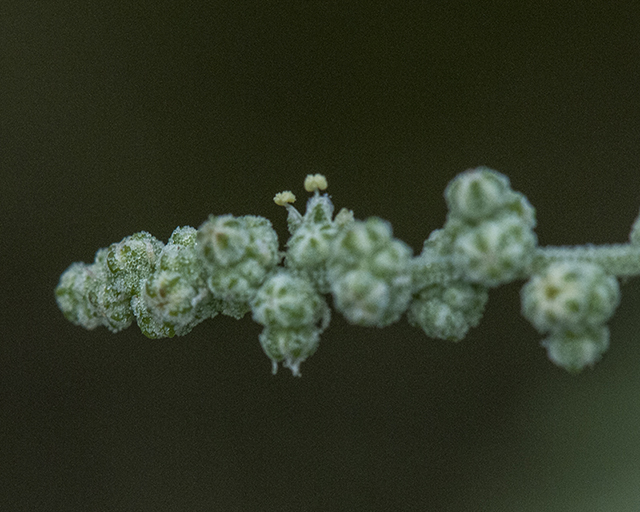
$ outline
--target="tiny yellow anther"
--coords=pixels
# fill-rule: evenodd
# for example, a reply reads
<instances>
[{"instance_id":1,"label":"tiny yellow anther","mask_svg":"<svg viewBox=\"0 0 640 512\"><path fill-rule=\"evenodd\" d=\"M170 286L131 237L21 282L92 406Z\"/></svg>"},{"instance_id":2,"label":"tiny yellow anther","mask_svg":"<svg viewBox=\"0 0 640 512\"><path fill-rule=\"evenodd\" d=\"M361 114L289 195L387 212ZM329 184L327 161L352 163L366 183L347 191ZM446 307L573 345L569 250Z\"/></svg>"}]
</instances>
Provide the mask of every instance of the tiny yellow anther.
<instances>
[{"instance_id":1,"label":"tiny yellow anther","mask_svg":"<svg viewBox=\"0 0 640 512\"><path fill-rule=\"evenodd\" d=\"M304 187L307 192L313 192L317 190L325 190L328 186L327 180L325 176L321 174L317 174L313 175L309 175L305 178Z\"/></svg>"},{"instance_id":2,"label":"tiny yellow anther","mask_svg":"<svg viewBox=\"0 0 640 512\"><path fill-rule=\"evenodd\" d=\"M275 195L273 199L276 204L280 206L285 206L288 204L295 202L296 198L294 194L290 191L283 191Z\"/></svg>"}]
</instances>

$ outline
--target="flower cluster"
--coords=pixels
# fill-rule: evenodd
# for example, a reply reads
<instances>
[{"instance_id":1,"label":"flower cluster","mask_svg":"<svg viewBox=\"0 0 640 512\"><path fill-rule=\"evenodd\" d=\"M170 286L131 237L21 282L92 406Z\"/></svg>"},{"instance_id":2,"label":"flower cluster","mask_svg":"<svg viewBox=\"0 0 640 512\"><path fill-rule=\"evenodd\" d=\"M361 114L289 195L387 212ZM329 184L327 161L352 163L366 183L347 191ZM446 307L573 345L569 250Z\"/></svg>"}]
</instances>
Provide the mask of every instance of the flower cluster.
<instances>
[{"instance_id":1,"label":"flower cluster","mask_svg":"<svg viewBox=\"0 0 640 512\"><path fill-rule=\"evenodd\" d=\"M609 331L605 324L613 314L619 303L620 297L619 285L615 277L607 274L600 266L589 262L571 261L563 261L550 264L543 272L534 275L522 289L522 313L540 333L551 333L542 343L547 348L549 359L570 371L577 371L598 361L609 346Z\"/></svg>"},{"instance_id":2,"label":"flower cluster","mask_svg":"<svg viewBox=\"0 0 640 512\"><path fill-rule=\"evenodd\" d=\"M357 221L351 211L343 209L334 216L334 204L325 192L327 181L323 175L307 175L304 188L311 193L304 215L293 206L295 195L288 190L275 195L274 202L287 209L290 237L281 253L274 228L267 219L256 216L211 215L199 228L177 227L166 244L143 231L97 251L93 264L73 263L62 275L55 292L58 305L68 320L89 330L102 325L116 333L136 321L143 334L151 338L182 336L206 319L222 314L240 318L248 313L264 328L258 340L276 372L279 362L300 376L300 364L315 352L331 317L326 295L331 295L333 307L354 325L381 327L392 324L406 314L407 320L431 337L459 341L480 322L491 288L520 279L528 280L521 291L522 313L545 338L542 343L551 361L573 373L597 362L610 345L607 324L621 300L617 277L640 275L640 215L634 224L628 244L575 247L539 247L535 233L535 211L523 194L513 190L507 177L484 166L457 175L444 190L449 212L444 226L430 234L417 257L405 243L394 237L389 222L375 217Z\"/></svg>"}]
</instances>

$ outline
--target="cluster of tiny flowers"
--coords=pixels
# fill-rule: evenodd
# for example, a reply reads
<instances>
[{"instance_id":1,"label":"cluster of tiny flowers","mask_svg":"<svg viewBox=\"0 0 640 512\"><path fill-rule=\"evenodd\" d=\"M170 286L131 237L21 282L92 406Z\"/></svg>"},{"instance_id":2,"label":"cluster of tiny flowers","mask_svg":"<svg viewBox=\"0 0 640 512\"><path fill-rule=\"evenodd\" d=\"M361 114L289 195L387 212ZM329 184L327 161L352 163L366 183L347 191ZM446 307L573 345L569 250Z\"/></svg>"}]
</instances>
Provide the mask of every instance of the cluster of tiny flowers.
<instances>
[{"instance_id":1,"label":"cluster of tiny flowers","mask_svg":"<svg viewBox=\"0 0 640 512\"><path fill-rule=\"evenodd\" d=\"M133 295L131 304L140 329L148 338L160 338L187 334L196 325L205 319L214 317L222 306L221 302L214 298L205 281L202 262L196 255L196 230L190 226L176 229L160 253L154 269L142 283L139 294Z\"/></svg>"},{"instance_id":2,"label":"cluster of tiny flowers","mask_svg":"<svg viewBox=\"0 0 640 512\"><path fill-rule=\"evenodd\" d=\"M273 373L277 372L277 363L283 361L284 366L290 369L294 375L299 375L299 365L316 351L319 341L320 333L327 327L330 317L330 311L324 299L310 280L285 269L281 269L268 278L258 291L251 304L253 320L265 327L259 338L264 351L273 363Z\"/></svg>"},{"instance_id":3,"label":"cluster of tiny flowers","mask_svg":"<svg viewBox=\"0 0 640 512\"><path fill-rule=\"evenodd\" d=\"M570 371L578 371L597 362L609 347L609 329L605 324L613 314L619 303L620 297L619 285L615 277L607 274L601 267L593 263L576 261L553 262L542 272L534 275L522 289L522 313L541 334L551 334L543 342L552 361Z\"/></svg>"},{"instance_id":4,"label":"cluster of tiny flowers","mask_svg":"<svg viewBox=\"0 0 640 512\"><path fill-rule=\"evenodd\" d=\"M250 302L269 273L274 270L281 257L278 251L278 242L277 235L267 219L256 216L248 216L235 217L231 215L212 216L198 228L196 252L204 267L208 287L215 298L221 301L223 313L239 319L250 310Z\"/></svg>"},{"instance_id":5,"label":"cluster of tiny flowers","mask_svg":"<svg viewBox=\"0 0 640 512\"><path fill-rule=\"evenodd\" d=\"M523 316L546 338L541 342L552 362L574 373L597 362L609 346L608 322L621 299L617 276L640 275L640 215L633 226L629 244L559 248L537 246L535 211L524 195L513 190L507 177L484 166L457 175L444 190L449 212L443 228L430 233L420 254L414 257L409 246L394 237L390 223L377 217L356 221L352 212L343 208L335 217L333 203L326 193L327 181L323 175L307 175L304 188L312 194L302 215L293 205L296 196L288 190L275 195L274 202L287 208L290 237L282 253L270 220L256 216L211 215L199 228L181 227L174 231L166 245L148 233L139 232L96 252L93 264L73 263L62 275L55 292L58 305L68 320L89 330L103 325L115 333L136 322L145 336L159 338L185 335L201 322L222 313L239 319L248 313L264 328L258 339L275 373L280 363L300 376L300 364L314 353L331 317L326 295L331 295L333 307L354 325L381 327L390 325L406 314L407 321L430 337L459 342L481 320L491 288L520 279L528 279L521 292Z\"/></svg>"},{"instance_id":6,"label":"cluster of tiny flowers","mask_svg":"<svg viewBox=\"0 0 640 512\"><path fill-rule=\"evenodd\" d=\"M446 224L443 229L450 243L441 249L450 252L455 266L460 270L464 278L470 282L492 287L507 283L523 276L531 262L537 242L537 238L533 230L535 226L535 211L524 195L512 190L507 177L487 168L478 168L458 175L446 188L445 196L449 211Z\"/></svg>"},{"instance_id":7,"label":"cluster of tiny flowers","mask_svg":"<svg viewBox=\"0 0 640 512\"><path fill-rule=\"evenodd\" d=\"M56 289L56 297L60 308L68 320L87 329L104 326L113 332L117 332L130 326L134 318L131 302L133 296L139 296L145 277L155 270L155 265L164 245L147 232L141 232L127 237L118 243L114 243L109 248L97 250L93 264L74 263L64 272Z\"/></svg>"},{"instance_id":8,"label":"cluster of tiny flowers","mask_svg":"<svg viewBox=\"0 0 640 512\"><path fill-rule=\"evenodd\" d=\"M406 310L412 295L410 267L411 249L403 242L393 238L390 223L378 218L370 218L365 221L357 221L342 231L335 241L328 265L328 273L335 306L350 322L357 325L382 327L397 321Z\"/></svg>"},{"instance_id":9,"label":"cluster of tiny flowers","mask_svg":"<svg viewBox=\"0 0 640 512\"><path fill-rule=\"evenodd\" d=\"M410 307L408 318L411 324L421 328L428 336L456 341L463 339L470 328L475 327L481 319L488 296L488 288L507 283L525 275L532 260L537 241L535 233L535 211L522 194L512 190L508 178L488 168L481 167L460 174L446 187L445 196L449 211L444 227L433 232L424 244L422 253L413 261L414 288L418 291Z\"/></svg>"}]
</instances>

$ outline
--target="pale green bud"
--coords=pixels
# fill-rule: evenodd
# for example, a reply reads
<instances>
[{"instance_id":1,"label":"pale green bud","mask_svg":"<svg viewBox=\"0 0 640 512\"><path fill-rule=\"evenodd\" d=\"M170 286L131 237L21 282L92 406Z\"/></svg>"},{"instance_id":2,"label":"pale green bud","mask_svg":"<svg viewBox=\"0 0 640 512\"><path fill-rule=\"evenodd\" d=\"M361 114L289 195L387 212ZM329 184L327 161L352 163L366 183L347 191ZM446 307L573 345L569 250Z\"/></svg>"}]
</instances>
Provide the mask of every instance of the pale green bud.
<instances>
[{"instance_id":1,"label":"pale green bud","mask_svg":"<svg viewBox=\"0 0 640 512\"><path fill-rule=\"evenodd\" d=\"M460 282L456 282L445 286L441 285L433 285L425 288L411 304L408 313L408 319L411 324L422 329L429 337L458 341L464 338L470 328L477 326L482 316L488 297L487 289L481 286Z\"/></svg>"},{"instance_id":2,"label":"pale green bud","mask_svg":"<svg viewBox=\"0 0 640 512\"><path fill-rule=\"evenodd\" d=\"M282 269L268 278L261 287L251 303L254 320L265 326L260 341L264 351L273 360L273 372L277 372L277 362L284 361L284 366L290 368L294 375L299 375L299 365L316 350L319 340L319 334L327 327L330 317L330 311L324 299L314 288L311 282L306 278L294 275L290 271Z\"/></svg>"},{"instance_id":3,"label":"pale green bud","mask_svg":"<svg viewBox=\"0 0 640 512\"><path fill-rule=\"evenodd\" d=\"M130 326L133 320L133 314L130 303L133 291L139 291L142 279L141 274L149 270L144 263L137 268L134 263L140 259L141 247L145 246L145 242L135 238L129 243L130 236L118 244L114 244L108 249L101 249L96 252L95 260L92 265L74 264L61 276L61 280L56 292L59 306L69 320L88 329L103 325L113 332L117 332ZM113 268L114 272L108 265L110 254Z\"/></svg>"},{"instance_id":4,"label":"pale green bud","mask_svg":"<svg viewBox=\"0 0 640 512\"><path fill-rule=\"evenodd\" d=\"M388 315L388 308L390 301L390 288L385 281L375 276L366 270L361 269L349 271L333 282L332 289L336 309L342 313L350 322L359 325L375 326L384 321Z\"/></svg>"},{"instance_id":5,"label":"pale green bud","mask_svg":"<svg viewBox=\"0 0 640 512\"><path fill-rule=\"evenodd\" d=\"M140 232L124 238L121 242L112 244L107 250L106 261L106 268L110 273L109 280L118 292L122 292L130 296L139 293L141 279L147 277L154 269L156 260L165 245L147 232Z\"/></svg>"},{"instance_id":6,"label":"pale green bud","mask_svg":"<svg viewBox=\"0 0 640 512\"><path fill-rule=\"evenodd\" d=\"M145 292L140 296L133 296L132 301L132 307L139 327L144 335L152 339L185 335L191 331L195 326L204 320L216 316L220 308L219 303L213 299L207 288L195 288L183 277L167 271L161 271L149 280L145 286Z\"/></svg>"},{"instance_id":7,"label":"pale green bud","mask_svg":"<svg viewBox=\"0 0 640 512\"><path fill-rule=\"evenodd\" d=\"M549 337L542 341L542 345L546 348L549 359L555 364L573 373L577 373L587 366L592 366L600 360L609 347L609 329L604 325L580 328L573 330L562 329L553 333Z\"/></svg>"},{"instance_id":8,"label":"pale green bud","mask_svg":"<svg viewBox=\"0 0 640 512\"><path fill-rule=\"evenodd\" d=\"M103 324L103 319L102 317L88 299L88 290L93 286L96 276L92 265L88 265L84 263L76 262L66 269L61 276L55 291L56 299L58 306L63 313L66 319L74 324L85 328L91 330Z\"/></svg>"},{"instance_id":9,"label":"pale green bud","mask_svg":"<svg viewBox=\"0 0 640 512\"><path fill-rule=\"evenodd\" d=\"M619 303L620 293L618 281L614 276L609 275L598 265L592 263L576 261L551 263L543 272L532 277L521 290L522 306L522 313L540 333L565 328L573 329L585 325L597 326L604 323L611 317Z\"/></svg>"},{"instance_id":10,"label":"pale green bud","mask_svg":"<svg viewBox=\"0 0 640 512\"><path fill-rule=\"evenodd\" d=\"M310 281L302 277L296 276L285 270L281 270L268 278L260 288L251 303L254 321L266 326L284 328L298 328L315 325L324 319L324 327L328 322L329 309L321 295L316 291Z\"/></svg>"},{"instance_id":11,"label":"pale green bud","mask_svg":"<svg viewBox=\"0 0 640 512\"><path fill-rule=\"evenodd\" d=\"M334 254L332 261L333 266L339 265L344 267L358 265L366 258L370 256L390 242L392 238L392 229L390 224L386 221L375 217L371 217L365 221L356 221L342 232L333 249L338 254Z\"/></svg>"},{"instance_id":12,"label":"pale green bud","mask_svg":"<svg viewBox=\"0 0 640 512\"><path fill-rule=\"evenodd\" d=\"M215 216L211 215L207 221L200 226L198 233L199 250L203 260L212 266L223 267L228 267L238 262L244 256L251 241L250 235L247 230L245 218L229 215Z\"/></svg>"},{"instance_id":13,"label":"pale green bud","mask_svg":"<svg viewBox=\"0 0 640 512\"><path fill-rule=\"evenodd\" d=\"M118 332L130 326L133 321L133 313L130 306L131 294L126 290L130 287L139 291L142 279L135 270L127 269L115 274L108 268L108 258L111 248L107 249L101 249L96 252L94 263L91 267L95 277L87 290L87 300L102 319L102 324L113 332ZM132 284L126 286L124 292L122 284L124 280ZM137 277L138 284L133 283Z\"/></svg>"},{"instance_id":14,"label":"pale green bud","mask_svg":"<svg viewBox=\"0 0 640 512\"><path fill-rule=\"evenodd\" d=\"M510 191L505 198L505 202L503 207L494 218L502 216L515 216L526 226L533 229L536 225L535 209L521 192Z\"/></svg>"},{"instance_id":15,"label":"pale green bud","mask_svg":"<svg viewBox=\"0 0 640 512\"><path fill-rule=\"evenodd\" d=\"M454 265L463 272L466 279L485 286L492 287L509 282L520 277L533 259L537 238L533 231L515 216L503 216L496 220L483 222L462 232L455 240L453 250Z\"/></svg>"},{"instance_id":16,"label":"pale green bud","mask_svg":"<svg viewBox=\"0 0 640 512\"><path fill-rule=\"evenodd\" d=\"M176 228L157 259L155 272L144 282L139 296L133 296L132 307L141 330L147 337L154 338L168 337L187 334L198 323L217 314L216 304L202 275L203 266L196 253L196 230L189 226Z\"/></svg>"},{"instance_id":17,"label":"pale green bud","mask_svg":"<svg viewBox=\"0 0 640 512\"><path fill-rule=\"evenodd\" d=\"M277 236L270 223L267 219L255 216L234 217L230 215L212 216L198 229L196 250L199 258L204 266L207 284L214 297L224 302L223 313L239 318L250 310L249 303L268 274L279 263L278 243Z\"/></svg>"},{"instance_id":18,"label":"pale green bud","mask_svg":"<svg viewBox=\"0 0 640 512\"><path fill-rule=\"evenodd\" d=\"M344 228L337 237L332 246L331 256L328 263L328 276L336 307L350 322L362 325L383 327L397 321L406 309L411 298L412 285L410 260L412 250L403 242L392 238L392 232L389 223L378 218L371 218L364 221L356 221Z\"/></svg>"},{"instance_id":19,"label":"pale green bud","mask_svg":"<svg viewBox=\"0 0 640 512\"><path fill-rule=\"evenodd\" d=\"M167 244L162 250L156 262L156 271L170 271L179 273L191 280L203 279L202 274L204 267L196 252L197 232L193 227L186 226L176 228L172 234Z\"/></svg>"},{"instance_id":20,"label":"pale green bud","mask_svg":"<svg viewBox=\"0 0 640 512\"><path fill-rule=\"evenodd\" d=\"M165 247L169 246L180 247L195 247L197 240L197 230L190 226L185 226L181 227L177 227L172 233Z\"/></svg>"},{"instance_id":21,"label":"pale green bud","mask_svg":"<svg viewBox=\"0 0 640 512\"><path fill-rule=\"evenodd\" d=\"M332 220L333 206L328 196L315 195L309 199L304 217L287 243L286 265L291 268L311 279L321 292L329 292L326 266L331 250L331 244L338 231Z\"/></svg>"},{"instance_id":22,"label":"pale green bud","mask_svg":"<svg viewBox=\"0 0 640 512\"><path fill-rule=\"evenodd\" d=\"M291 370L294 376L300 376L299 365L315 352L318 346L320 330L312 326L296 329L292 329L265 327L259 337L261 345L265 353L272 361L272 370L274 374L277 372L278 363L283 361L283 365Z\"/></svg>"},{"instance_id":23,"label":"pale green bud","mask_svg":"<svg viewBox=\"0 0 640 512\"><path fill-rule=\"evenodd\" d=\"M478 221L489 217L502 207L510 190L510 185L507 177L487 167L479 167L464 172L455 177L448 185L445 190L445 197L451 216L460 218L469 221Z\"/></svg>"},{"instance_id":24,"label":"pale green bud","mask_svg":"<svg viewBox=\"0 0 640 512\"><path fill-rule=\"evenodd\" d=\"M119 291L111 284L107 284L95 282L93 286L88 291L87 297L92 306L102 318L103 324L112 332L118 332L130 326L134 318L130 303L131 301L131 296Z\"/></svg>"}]
</instances>

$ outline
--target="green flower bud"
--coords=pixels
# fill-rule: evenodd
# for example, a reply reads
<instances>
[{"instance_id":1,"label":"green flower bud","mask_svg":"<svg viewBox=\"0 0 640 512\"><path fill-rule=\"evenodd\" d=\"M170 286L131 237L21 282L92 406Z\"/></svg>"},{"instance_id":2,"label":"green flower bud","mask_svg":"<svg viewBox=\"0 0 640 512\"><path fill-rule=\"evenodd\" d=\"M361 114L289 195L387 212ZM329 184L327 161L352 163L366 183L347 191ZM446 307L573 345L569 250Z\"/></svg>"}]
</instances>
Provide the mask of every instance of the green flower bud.
<instances>
[{"instance_id":1,"label":"green flower bud","mask_svg":"<svg viewBox=\"0 0 640 512\"><path fill-rule=\"evenodd\" d=\"M564 261L550 264L543 273L535 275L526 283L521 292L522 304L522 313L540 333L566 328L573 329L583 325L596 326L603 324L610 318L619 304L620 296L619 286L616 278L608 274L598 265L592 263L576 261Z\"/></svg>"},{"instance_id":2,"label":"green flower bud","mask_svg":"<svg viewBox=\"0 0 640 512\"><path fill-rule=\"evenodd\" d=\"M350 322L362 325L383 327L397 321L405 311L411 298L412 284L410 259L412 250L403 242L392 238L391 227L387 222L377 218L371 218L363 222L356 221L344 228L337 237L332 246L331 256L328 263L328 276L336 307Z\"/></svg>"},{"instance_id":3,"label":"green flower bud","mask_svg":"<svg viewBox=\"0 0 640 512\"><path fill-rule=\"evenodd\" d=\"M185 226L181 227L177 227L172 233L168 241L167 245L176 246L195 247L197 240L197 230L190 226Z\"/></svg>"},{"instance_id":4,"label":"green flower bud","mask_svg":"<svg viewBox=\"0 0 640 512\"><path fill-rule=\"evenodd\" d=\"M198 241L200 245L201 255L207 263L221 267L228 267L236 263L243 258L251 241L250 235L247 231L246 220L242 217L235 217L231 215L215 216L211 215L207 221L201 225L198 231Z\"/></svg>"},{"instance_id":5,"label":"green flower bud","mask_svg":"<svg viewBox=\"0 0 640 512\"><path fill-rule=\"evenodd\" d=\"M358 265L365 259L374 254L380 249L386 246L392 239L392 230L391 226L388 222L373 216L365 221L356 221L347 229L342 232L333 249L338 254L334 254L332 262L332 266L351 267Z\"/></svg>"},{"instance_id":6,"label":"green flower bud","mask_svg":"<svg viewBox=\"0 0 640 512\"><path fill-rule=\"evenodd\" d=\"M69 320L88 329L103 325L113 332L117 332L130 326L133 320L133 314L130 303L131 299L131 290L140 290L141 278L136 269L130 268L128 259L135 259L125 238L122 243L123 252L115 243L108 249L97 250L94 263L90 265L79 263L72 265L62 276L56 292L59 306ZM109 256L118 253L115 259L123 264L114 272L108 267ZM137 247L135 240L131 245Z\"/></svg>"},{"instance_id":7,"label":"green flower bud","mask_svg":"<svg viewBox=\"0 0 640 512\"><path fill-rule=\"evenodd\" d=\"M329 309L321 295L316 291L310 281L304 278L296 276L285 270L280 270L265 281L251 303L254 321L265 326L283 328L298 328L312 326L324 319L324 328L328 322Z\"/></svg>"},{"instance_id":8,"label":"green flower bud","mask_svg":"<svg viewBox=\"0 0 640 512\"><path fill-rule=\"evenodd\" d=\"M487 289L481 286L460 282L455 282L446 286L440 285L432 285L421 291L419 295L411 304L408 313L408 319L411 324L422 329L428 336L453 341L458 341L464 338L470 328L477 326L482 316L488 297Z\"/></svg>"},{"instance_id":9,"label":"green flower bud","mask_svg":"<svg viewBox=\"0 0 640 512\"><path fill-rule=\"evenodd\" d=\"M515 216L504 216L496 220L483 222L474 227L470 227L461 233L455 240L453 250L453 262L463 272L466 279L485 286L492 287L509 282L522 276L523 272L532 261L537 242L537 238L533 231Z\"/></svg>"},{"instance_id":10,"label":"green flower bud","mask_svg":"<svg viewBox=\"0 0 640 512\"><path fill-rule=\"evenodd\" d=\"M198 313L202 306L211 298L209 290L205 287L199 288L187 279L183 274L176 272L161 270L152 275L145 283L141 297L144 302L145 310L141 303L137 303L136 317L140 320L138 312L143 316L145 311L159 324L170 329L168 336L183 335L190 331L197 321L205 319Z\"/></svg>"},{"instance_id":11,"label":"green flower bud","mask_svg":"<svg viewBox=\"0 0 640 512\"><path fill-rule=\"evenodd\" d=\"M293 269L307 277L323 292L329 292L326 264L331 252L331 244L338 231L332 220L333 205L327 196L315 195L308 200L306 212L301 222L287 243L286 263L289 268Z\"/></svg>"},{"instance_id":12,"label":"green flower bud","mask_svg":"<svg viewBox=\"0 0 640 512\"><path fill-rule=\"evenodd\" d=\"M92 287L88 290L87 299L102 318L102 323L112 332L118 332L128 327L132 324L134 316L131 307L131 296L116 290L114 286L110 284L105 285L96 281Z\"/></svg>"},{"instance_id":13,"label":"green flower bud","mask_svg":"<svg viewBox=\"0 0 640 512\"><path fill-rule=\"evenodd\" d=\"M260 343L265 353L272 361L272 371L274 375L277 371L278 363L283 361L283 365L291 370L294 376L300 376L299 365L315 352L318 346L320 330L314 327L307 327L296 329L278 328L266 327L259 336Z\"/></svg>"},{"instance_id":14,"label":"green flower bud","mask_svg":"<svg viewBox=\"0 0 640 512\"><path fill-rule=\"evenodd\" d=\"M455 177L448 185L445 190L445 197L451 216L474 222L487 218L503 207L507 196L510 191L510 185L507 177L487 167L480 167L463 172Z\"/></svg>"},{"instance_id":15,"label":"green flower bud","mask_svg":"<svg viewBox=\"0 0 640 512\"><path fill-rule=\"evenodd\" d=\"M294 375L299 375L299 365L316 350L319 340L319 334L327 327L330 317L330 311L325 301L308 279L293 274L289 271L283 269L267 278L252 301L253 319L266 327L260 337L261 344L265 353L273 360L273 373L277 371L277 362L284 361L284 366L291 369Z\"/></svg>"},{"instance_id":16,"label":"green flower bud","mask_svg":"<svg viewBox=\"0 0 640 512\"><path fill-rule=\"evenodd\" d=\"M136 275L135 271L130 272L124 271L117 276L108 268L108 257L110 249L101 249L96 252L94 263L91 267L95 277L87 290L87 300L102 319L102 325L106 326L111 332L118 332L130 326L133 321L133 314L130 303L131 299L131 294L121 288L122 281L117 278L133 281ZM136 289L140 289L140 280L137 285L131 285Z\"/></svg>"},{"instance_id":17,"label":"green flower bud","mask_svg":"<svg viewBox=\"0 0 640 512\"><path fill-rule=\"evenodd\" d=\"M334 281L332 288L336 309L341 312L350 322L359 325L374 326L385 319L390 299L390 288L384 280L377 278L370 272L362 269L347 272Z\"/></svg>"},{"instance_id":18,"label":"green flower bud","mask_svg":"<svg viewBox=\"0 0 640 512\"><path fill-rule=\"evenodd\" d=\"M85 328L91 330L103 324L103 318L99 314L95 307L88 301L88 290L92 287L96 276L92 265L88 265L84 263L76 262L67 268L60 277L59 283L55 291L56 300L59 308L63 313L66 319L74 324Z\"/></svg>"},{"instance_id":19,"label":"green flower bud","mask_svg":"<svg viewBox=\"0 0 640 512\"><path fill-rule=\"evenodd\" d=\"M176 228L173 232L167 244L162 250L156 262L156 271L167 271L178 272L186 277L195 280L202 277L203 265L196 254L197 232L194 228L187 226Z\"/></svg>"},{"instance_id":20,"label":"green flower bud","mask_svg":"<svg viewBox=\"0 0 640 512\"><path fill-rule=\"evenodd\" d=\"M218 311L218 303L213 299L202 274L203 266L196 253L196 230L191 227L182 227L175 230L158 258L156 270L145 282L141 290L140 297L134 296L132 305L139 327L146 336L151 338L172 337L176 335L184 335L191 331L193 327L205 319L215 316Z\"/></svg>"},{"instance_id":21,"label":"green flower bud","mask_svg":"<svg viewBox=\"0 0 640 512\"><path fill-rule=\"evenodd\" d=\"M535 208L530 204L525 195L511 190L505 198L505 202L503 207L494 218L502 216L513 216L517 218L526 226L532 229L536 226Z\"/></svg>"},{"instance_id":22,"label":"green flower bud","mask_svg":"<svg viewBox=\"0 0 640 512\"><path fill-rule=\"evenodd\" d=\"M551 336L542 341L542 345L546 348L549 359L555 364L573 373L579 372L587 366L592 366L601 359L602 355L609 349L609 329L602 325L570 330L560 330L551 334Z\"/></svg>"},{"instance_id":23,"label":"green flower bud","mask_svg":"<svg viewBox=\"0 0 640 512\"><path fill-rule=\"evenodd\" d=\"M116 291L124 293L130 296L137 294L140 289L141 279L146 278L154 269L156 260L162 249L164 244L145 231L124 238L121 242L112 244L108 249L106 257L106 270L110 273L109 279Z\"/></svg>"},{"instance_id":24,"label":"green flower bud","mask_svg":"<svg viewBox=\"0 0 640 512\"><path fill-rule=\"evenodd\" d=\"M278 243L277 236L269 221L261 217L251 216L236 217L226 215L218 217L212 216L198 229L196 250L199 258L204 266L207 284L214 297L224 302L223 313L239 318L250 310L249 303L268 274L279 263Z\"/></svg>"}]
</instances>

